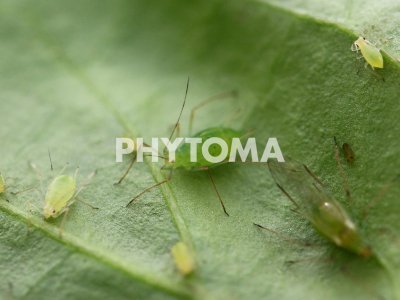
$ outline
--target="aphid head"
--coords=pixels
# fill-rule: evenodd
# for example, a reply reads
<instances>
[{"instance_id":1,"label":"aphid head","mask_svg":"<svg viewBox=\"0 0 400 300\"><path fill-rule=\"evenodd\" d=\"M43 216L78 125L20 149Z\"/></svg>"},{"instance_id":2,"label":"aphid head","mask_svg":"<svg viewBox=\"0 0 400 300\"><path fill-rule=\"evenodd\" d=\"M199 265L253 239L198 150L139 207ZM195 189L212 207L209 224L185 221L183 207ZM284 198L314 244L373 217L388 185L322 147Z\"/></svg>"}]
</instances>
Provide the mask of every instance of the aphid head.
<instances>
[{"instance_id":1,"label":"aphid head","mask_svg":"<svg viewBox=\"0 0 400 300\"><path fill-rule=\"evenodd\" d=\"M57 212L55 208L50 206L49 204L46 204L43 210L43 215L44 219L47 219L51 217L55 217Z\"/></svg>"},{"instance_id":2,"label":"aphid head","mask_svg":"<svg viewBox=\"0 0 400 300\"><path fill-rule=\"evenodd\" d=\"M361 46L364 44L365 44L366 39L363 37L361 36L352 44L351 49L353 51L359 51Z\"/></svg>"}]
</instances>

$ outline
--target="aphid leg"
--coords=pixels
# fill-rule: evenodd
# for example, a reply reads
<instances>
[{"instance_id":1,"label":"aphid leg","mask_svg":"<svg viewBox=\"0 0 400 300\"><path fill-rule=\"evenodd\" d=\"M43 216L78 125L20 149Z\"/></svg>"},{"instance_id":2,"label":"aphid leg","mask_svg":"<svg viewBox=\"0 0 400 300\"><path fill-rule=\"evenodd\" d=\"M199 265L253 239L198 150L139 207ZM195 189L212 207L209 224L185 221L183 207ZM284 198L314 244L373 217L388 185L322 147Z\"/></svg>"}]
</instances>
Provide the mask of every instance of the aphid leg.
<instances>
[{"instance_id":1,"label":"aphid leg","mask_svg":"<svg viewBox=\"0 0 400 300\"><path fill-rule=\"evenodd\" d=\"M215 101L217 101L225 99L236 99L238 94L237 91L227 91L229 92L225 92L215 95L214 95L206 99L199 104L194 107L191 111L189 123L189 136L193 135L192 134L193 125L195 114L199 109Z\"/></svg>"},{"instance_id":2,"label":"aphid leg","mask_svg":"<svg viewBox=\"0 0 400 300\"><path fill-rule=\"evenodd\" d=\"M213 188L215 191L217 195L224 212L228 217L229 215L226 209L221 196L220 193L219 193L213 178L209 169L207 169L207 172L212 184Z\"/></svg>"},{"instance_id":3,"label":"aphid leg","mask_svg":"<svg viewBox=\"0 0 400 300\"><path fill-rule=\"evenodd\" d=\"M308 263L312 262L325 263L333 263L334 261L332 257L330 256L328 257L315 257L305 258L293 260L289 260L285 261L286 264L291 266L292 265L300 263Z\"/></svg>"},{"instance_id":4,"label":"aphid leg","mask_svg":"<svg viewBox=\"0 0 400 300\"><path fill-rule=\"evenodd\" d=\"M343 187L345 191L346 197L348 202L351 203L351 193L349 188L348 179L343 167L340 161L340 152L337 140L335 136L333 137L334 141L334 157L337 163L338 168L341 175L343 179Z\"/></svg>"},{"instance_id":5,"label":"aphid leg","mask_svg":"<svg viewBox=\"0 0 400 300\"><path fill-rule=\"evenodd\" d=\"M86 179L80 186L74 196L75 197L77 197L82 190L88 186L91 182L93 178L97 173L97 170L96 170L89 174L89 175ZM76 180L77 172L79 170L77 167L77 170L75 174L75 178Z\"/></svg>"},{"instance_id":6,"label":"aphid leg","mask_svg":"<svg viewBox=\"0 0 400 300\"><path fill-rule=\"evenodd\" d=\"M121 183L125 178L128 174L133 166L135 162L137 157L136 158L136 153L132 158L130 163L127 169L122 176L118 181L114 183L114 185L118 185L121 184Z\"/></svg>"},{"instance_id":7,"label":"aphid leg","mask_svg":"<svg viewBox=\"0 0 400 300\"><path fill-rule=\"evenodd\" d=\"M323 184L317 176L304 164L303 165L303 166L307 173L311 176L322 186L324 186Z\"/></svg>"},{"instance_id":8,"label":"aphid leg","mask_svg":"<svg viewBox=\"0 0 400 300\"><path fill-rule=\"evenodd\" d=\"M396 177L384 185L375 197L371 200L369 202L365 207L362 213L362 221L364 221L368 215L370 209L376 205L384 196L391 187L395 181L399 179L400 176L396 176Z\"/></svg>"},{"instance_id":9,"label":"aphid leg","mask_svg":"<svg viewBox=\"0 0 400 300\"><path fill-rule=\"evenodd\" d=\"M40 186L40 191L43 196L44 194L43 177L39 169L35 163L29 162L29 166L34 172L39 180Z\"/></svg>"},{"instance_id":10,"label":"aphid leg","mask_svg":"<svg viewBox=\"0 0 400 300\"><path fill-rule=\"evenodd\" d=\"M130 202L125 206L128 207L130 205L144 194L152 189L161 185L169 181L169 179L166 179L153 185L147 188L130 200Z\"/></svg>"},{"instance_id":11,"label":"aphid leg","mask_svg":"<svg viewBox=\"0 0 400 300\"><path fill-rule=\"evenodd\" d=\"M351 51L356 52L358 53L359 49L359 48L356 42L354 42L351 47Z\"/></svg>"},{"instance_id":12,"label":"aphid leg","mask_svg":"<svg viewBox=\"0 0 400 300\"><path fill-rule=\"evenodd\" d=\"M310 246L314 245L313 244L307 241L304 241L302 240L289 237L277 231L263 226L256 223L254 223L252 224L256 226L259 228L267 231L274 234L283 240L287 241L288 242L302 246L306 246L306 247Z\"/></svg>"},{"instance_id":13,"label":"aphid leg","mask_svg":"<svg viewBox=\"0 0 400 300\"><path fill-rule=\"evenodd\" d=\"M30 213L34 213L34 209L35 210L38 212L40 212L41 208L40 208L32 203L31 200L29 200L26 202L29 208Z\"/></svg>"},{"instance_id":14,"label":"aphid leg","mask_svg":"<svg viewBox=\"0 0 400 300\"><path fill-rule=\"evenodd\" d=\"M129 206L144 194L148 192L154 188L155 188L165 183L169 182L172 178L172 170L171 170L168 177L160 182L157 183L145 189L140 193L130 200L128 204L125 206L127 207Z\"/></svg>"},{"instance_id":15,"label":"aphid leg","mask_svg":"<svg viewBox=\"0 0 400 300\"><path fill-rule=\"evenodd\" d=\"M76 202L77 201L83 204L84 204L92 209L99 209L99 207L96 207L83 200L80 198L76 198Z\"/></svg>"},{"instance_id":16,"label":"aphid leg","mask_svg":"<svg viewBox=\"0 0 400 300\"><path fill-rule=\"evenodd\" d=\"M290 201L294 204L296 208L295 210L299 209L300 207L297 203L283 188L283 187L278 184L276 184L277 186Z\"/></svg>"},{"instance_id":17,"label":"aphid leg","mask_svg":"<svg viewBox=\"0 0 400 300\"><path fill-rule=\"evenodd\" d=\"M69 207L67 206L64 211L64 215L60 224L59 233L59 237L62 238L64 230L65 223L69 212Z\"/></svg>"},{"instance_id":18,"label":"aphid leg","mask_svg":"<svg viewBox=\"0 0 400 300\"><path fill-rule=\"evenodd\" d=\"M19 191L15 191L9 192L13 195L18 195L28 191L30 191L37 188L38 187L30 187L23 190Z\"/></svg>"},{"instance_id":19,"label":"aphid leg","mask_svg":"<svg viewBox=\"0 0 400 300\"><path fill-rule=\"evenodd\" d=\"M240 107L236 109L232 113L228 115L222 123L223 124L226 126L228 125L226 124L231 124L234 120L238 119L243 112L243 108Z\"/></svg>"}]
</instances>

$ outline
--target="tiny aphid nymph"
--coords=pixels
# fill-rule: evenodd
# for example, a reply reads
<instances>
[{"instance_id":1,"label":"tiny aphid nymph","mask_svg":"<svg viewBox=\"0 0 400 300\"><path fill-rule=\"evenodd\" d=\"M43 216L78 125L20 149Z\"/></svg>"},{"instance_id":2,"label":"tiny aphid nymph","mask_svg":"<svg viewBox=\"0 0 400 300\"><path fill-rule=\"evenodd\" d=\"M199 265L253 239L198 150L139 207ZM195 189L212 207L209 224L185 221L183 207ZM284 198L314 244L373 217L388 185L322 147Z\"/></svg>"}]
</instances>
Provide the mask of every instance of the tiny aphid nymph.
<instances>
[{"instance_id":1,"label":"tiny aphid nymph","mask_svg":"<svg viewBox=\"0 0 400 300\"><path fill-rule=\"evenodd\" d=\"M193 256L188 246L183 242L178 242L172 247L171 252L173 257L177 268L180 272L182 275L186 276L192 274L195 268L195 264Z\"/></svg>"},{"instance_id":2,"label":"tiny aphid nymph","mask_svg":"<svg viewBox=\"0 0 400 300\"><path fill-rule=\"evenodd\" d=\"M365 60L367 66L368 64L373 68L371 69L378 68L383 68L383 58L381 53L379 49L369 41L363 37L359 37L351 46L351 50L356 52L360 51Z\"/></svg>"},{"instance_id":3,"label":"tiny aphid nymph","mask_svg":"<svg viewBox=\"0 0 400 300\"><path fill-rule=\"evenodd\" d=\"M62 235L63 230L63 226L65 222L71 205L78 201L94 209L99 209L77 197L83 189L87 186L95 175L96 171L92 172L88 177L84 183L77 187L77 178L79 169L76 169L74 176L62 174L66 167L64 167L59 174L55 176L48 186L44 199L44 204L42 212L42 215L45 220L52 218L56 218L63 214L63 218L60 225L60 235ZM40 172L35 164L30 163L30 166L35 172L39 178L42 194L43 192L42 188L43 186L42 177ZM32 188L27 189L16 194L34 189Z\"/></svg>"},{"instance_id":4,"label":"tiny aphid nymph","mask_svg":"<svg viewBox=\"0 0 400 300\"><path fill-rule=\"evenodd\" d=\"M353 150L350 145L351 144L345 143L342 146L342 148L345 158L349 164L353 164L355 159L355 154Z\"/></svg>"},{"instance_id":5,"label":"tiny aphid nymph","mask_svg":"<svg viewBox=\"0 0 400 300\"><path fill-rule=\"evenodd\" d=\"M64 212L73 203L69 203L73 199L76 192L76 180L74 177L67 175L60 175L55 177L48 187L45 198L45 203L43 211L43 217L46 219L51 218L49 217L55 218Z\"/></svg>"}]
</instances>

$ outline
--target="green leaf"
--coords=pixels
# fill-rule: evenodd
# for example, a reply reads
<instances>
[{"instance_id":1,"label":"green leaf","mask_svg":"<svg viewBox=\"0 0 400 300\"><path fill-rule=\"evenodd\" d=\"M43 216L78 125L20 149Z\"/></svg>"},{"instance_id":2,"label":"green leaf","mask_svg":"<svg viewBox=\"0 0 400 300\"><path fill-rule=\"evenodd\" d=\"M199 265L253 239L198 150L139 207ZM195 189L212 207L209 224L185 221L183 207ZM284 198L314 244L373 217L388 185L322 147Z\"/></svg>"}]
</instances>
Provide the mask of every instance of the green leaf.
<instances>
[{"instance_id":1,"label":"green leaf","mask_svg":"<svg viewBox=\"0 0 400 300\"><path fill-rule=\"evenodd\" d=\"M276 187L265 166L242 164L224 166L213 170L214 179L231 216L225 216L206 174L175 171L171 183L146 194L130 208L124 208L130 199L165 176L159 164L137 163L123 184L113 185L129 164L115 164L115 138L127 135L146 137L168 136L180 111L187 75L191 78L188 102L182 121L182 133L186 134L190 109L209 96L231 90L239 91L238 100L216 102L197 114L194 130L225 124L254 133L258 139L277 137L284 153L308 165L338 200L344 203L343 184L334 159L332 136L351 144L356 154L355 166L345 166L352 194L349 210L356 221L360 221L362 212L399 172L399 65L394 60L399 41L398 4L394 1L285 1L283 9L265 2L245 1L22 1L2 0L0 4L0 90L0 118L2 122L0 156L0 170L6 179L7 191L0 201L0 295L6 299L241 299L391 299L400 297L400 277L398 181L394 183L371 209L361 231L374 250L376 258L364 259L343 251L320 237L307 221L291 211L290 205ZM43 187L68 163L67 174L80 167L80 183L96 168L99 172L81 195L83 200L101 208L95 211L77 201L70 209L62 238L58 233L62 217L50 222L40 219L43 194L35 190L15 195L10 193L41 184L28 166L27 161L35 163L42 172ZM362 30L372 30L369 39L378 44L378 38L389 39L384 70L366 70L349 48ZM187 280L175 269L170 250L180 239L195 248L196 274ZM256 228L251 222L257 222L292 238L310 241L312 246L301 246ZM51 153L54 171L49 170L48 149Z\"/></svg>"}]
</instances>

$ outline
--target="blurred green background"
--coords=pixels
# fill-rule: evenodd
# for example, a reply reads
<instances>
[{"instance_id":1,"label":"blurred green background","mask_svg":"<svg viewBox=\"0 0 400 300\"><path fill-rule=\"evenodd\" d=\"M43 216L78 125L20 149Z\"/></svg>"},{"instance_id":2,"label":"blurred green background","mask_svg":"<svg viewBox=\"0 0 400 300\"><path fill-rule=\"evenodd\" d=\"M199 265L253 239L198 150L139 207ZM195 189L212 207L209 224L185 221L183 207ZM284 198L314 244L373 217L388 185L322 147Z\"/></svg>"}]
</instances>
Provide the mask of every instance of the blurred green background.
<instances>
[{"instance_id":1,"label":"blurred green background","mask_svg":"<svg viewBox=\"0 0 400 300\"><path fill-rule=\"evenodd\" d=\"M309 165L339 201L344 201L342 182L333 157L333 136L352 145L357 158L353 167L345 166L354 200L349 210L356 221L365 207L398 172L400 164L399 85L399 65L385 54L385 68L374 73L350 50L351 43L363 32L396 59L400 8L396 1L288 1L275 3L255 1L125 1L24 1L0 0L0 141L0 170L7 181L7 191L0 200L0 299L387 299L400 297L399 183L394 184L371 211L361 230L378 257L367 260L345 252L321 238L308 223L290 210L290 205L275 186L267 168L249 164L229 165L214 169L214 178L231 216L225 217L206 174L176 172L170 184L148 193L129 209L124 206L132 197L164 176L159 164L136 164L125 182L117 188L113 185L129 163L115 164L115 138L127 135L150 137L168 136L179 112L188 75L191 79L187 106L181 122L182 134L186 135L190 109L209 96L231 90L238 90L239 98L213 104L198 113L194 130L223 125L252 131L259 140L277 137L284 153ZM58 233L61 218L48 222L39 217L44 195L33 191L14 196L11 192L38 185L38 179L28 166L28 160L37 164L46 184L69 162L68 174L80 166L80 183L96 168L98 173L81 197L100 208L96 212L78 202L72 206L62 239ZM192 278L183 278L175 268L170 253L171 247L180 239L194 247L197 270ZM251 222L257 222L290 236L312 242L313 248L295 245L254 227ZM51 152L55 170L51 172L48 160L48 148ZM226 117L238 110L240 114L233 121Z\"/></svg>"}]
</instances>

